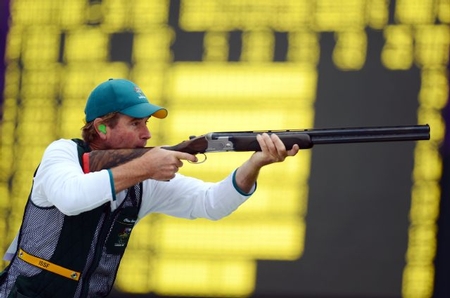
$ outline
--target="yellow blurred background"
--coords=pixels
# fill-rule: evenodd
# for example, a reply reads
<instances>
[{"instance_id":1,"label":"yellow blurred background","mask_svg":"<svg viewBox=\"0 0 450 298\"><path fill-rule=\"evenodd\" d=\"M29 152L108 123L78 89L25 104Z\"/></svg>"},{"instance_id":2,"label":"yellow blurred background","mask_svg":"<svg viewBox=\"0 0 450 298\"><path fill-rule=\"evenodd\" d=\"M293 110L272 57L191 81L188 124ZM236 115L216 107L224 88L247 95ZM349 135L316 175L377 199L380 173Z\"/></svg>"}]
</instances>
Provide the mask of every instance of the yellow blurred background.
<instances>
[{"instance_id":1,"label":"yellow blurred background","mask_svg":"<svg viewBox=\"0 0 450 298\"><path fill-rule=\"evenodd\" d=\"M383 31L385 42L380 59L387 70L406 70L416 66L422 71L417 122L432 124L432 141L416 146L413 179L410 240L408 248L409 261L405 268L403 290L405 297L426 297L433 277L433 242L426 248L415 249L415 240L435 235L439 197L440 160L437 149L444 136L444 127L440 112L447 102L448 92L446 66L448 62L449 44L450 0L395 1L395 21L389 22L389 0L315 0L256 1L246 0L220 1L181 0L178 18L180 28L187 32L205 32L200 61L174 61L171 46L177 37L170 23L170 0L112 0L96 1L70 0L11 0L11 20L6 50L6 76L1 130L0 210L5 217L0 223L0 247L5 251L20 226L23 208L31 186L31 178L45 148L53 139L80 137L85 99L95 86L111 77L130 79L137 83L153 103L165 106L169 111L169 118L162 120L153 119L148 123L153 137L148 145L175 144L191 136L216 131L313 128L314 122L321 32L334 32L336 43L332 58L335 67L343 71L357 71L364 67L368 45L366 29ZM303 150L293 161L272 167L261 174L257 193L235 213L222 221L212 222L203 220L187 221L156 214L142 220L136 228L118 274L116 286L120 291L131 293L157 293L161 295L226 296L250 296L254 291L256 279L256 260L296 260L302 257L304 246L311 153ZM180 172L212 181L221 180L252 153L210 153L206 163L198 165L186 164ZM111 59L110 35L123 32L132 32L130 60ZM242 49L239 61L228 61L229 53L228 41L232 30L242 30ZM285 61L273 61L275 46L274 31L286 32L287 48ZM425 214L421 210L423 201L437 205Z\"/></svg>"}]
</instances>

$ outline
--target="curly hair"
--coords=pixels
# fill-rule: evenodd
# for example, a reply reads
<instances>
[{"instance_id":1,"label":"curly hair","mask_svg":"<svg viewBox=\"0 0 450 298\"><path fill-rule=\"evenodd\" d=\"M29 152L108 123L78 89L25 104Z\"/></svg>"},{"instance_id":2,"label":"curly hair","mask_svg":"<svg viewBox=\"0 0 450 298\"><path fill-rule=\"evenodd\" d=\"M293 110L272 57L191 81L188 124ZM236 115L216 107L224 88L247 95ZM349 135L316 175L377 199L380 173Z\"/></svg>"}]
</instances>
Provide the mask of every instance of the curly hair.
<instances>
[{"instance_id":1,"label":"curly hair","mask_svg":"<svg viewBox=\"0 0 450 298\"><path fill-rule=\"evenodd\" d=\"M98 136L98 134L95 128L94 127L94 121L91 121L87 123L82 127L82 137L85 142L90 143L95 140ZM117 125L119 118L119 112L113 112L101 117L103 123L108 126L112 128L113 128Z\"/></svg>"}]
</instances>

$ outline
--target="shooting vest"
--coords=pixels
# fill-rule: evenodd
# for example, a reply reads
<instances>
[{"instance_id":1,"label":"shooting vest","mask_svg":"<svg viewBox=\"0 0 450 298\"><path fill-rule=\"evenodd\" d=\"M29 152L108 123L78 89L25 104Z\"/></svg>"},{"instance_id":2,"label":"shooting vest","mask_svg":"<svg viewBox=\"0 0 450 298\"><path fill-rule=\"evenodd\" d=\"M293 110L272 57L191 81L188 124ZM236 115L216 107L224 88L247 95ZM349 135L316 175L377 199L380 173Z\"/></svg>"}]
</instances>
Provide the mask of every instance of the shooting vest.
<instances>
[{"instance_id":1,"label":"shooting vest","mask_svg":"<svg viewBox=\"0 0 450 298\"><path fill-rule=\"evenodd\" d=\"M66 216L55 207L44 208L34 205L29 196L25 209L23 220L18 239L18 252L6 269L0 274L0 297L16 298L27 297L104 297L108 295L113 286L118 268L128 242L129 237L136 221L142 198L142 183L130 188L121 206L112 212L109 203L75 216ZM80 161L83 153L91 150L82 140L74 139L78 146Z\"/></svg>"}]
</instances>

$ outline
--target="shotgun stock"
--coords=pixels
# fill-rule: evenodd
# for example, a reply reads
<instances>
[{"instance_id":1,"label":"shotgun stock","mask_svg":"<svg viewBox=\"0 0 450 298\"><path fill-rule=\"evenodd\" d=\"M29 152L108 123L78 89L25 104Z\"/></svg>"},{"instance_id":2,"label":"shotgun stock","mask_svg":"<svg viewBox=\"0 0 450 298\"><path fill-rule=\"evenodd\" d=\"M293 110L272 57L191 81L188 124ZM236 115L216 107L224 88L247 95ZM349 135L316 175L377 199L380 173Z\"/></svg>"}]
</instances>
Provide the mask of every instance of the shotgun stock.
<instances>
[{"instance_id":1,"label":"shotgun stock","mask_svg":"<svg viewBox=\"0 0 450 298\"><path fill-rule=\"evenodd\" d=\"M223 132L213 132L196 137L190 137L190 139L173 146L163 147L164 149L185 152L193 154L213 152L246 151L260 151L261 149L256 139L257 134L266 133L273 134L277 134L288 150L295 144L299 144L300 149L310 149L315 145L326 144L357 143L430 140L430 128L428 124L424 125L402 126L368 127L350 128L319 129L289 130L249 131ZM83 171L86 173L114 167L141 156L147 151L152 149L152 147L144 147L146 148L124 149L94 150L83 155Z\"/></svg>"}]
</instances>

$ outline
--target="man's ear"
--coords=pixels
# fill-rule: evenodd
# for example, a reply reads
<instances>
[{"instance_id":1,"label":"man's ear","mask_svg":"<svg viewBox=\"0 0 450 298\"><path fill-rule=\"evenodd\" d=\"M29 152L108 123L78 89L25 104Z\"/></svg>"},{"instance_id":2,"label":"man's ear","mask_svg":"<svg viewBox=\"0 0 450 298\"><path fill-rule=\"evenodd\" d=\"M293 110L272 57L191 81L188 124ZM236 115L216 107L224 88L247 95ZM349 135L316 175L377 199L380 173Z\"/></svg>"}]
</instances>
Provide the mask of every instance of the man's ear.
<instances>
[{"instance_id":1,"label":"man's ear","mask_svg":"<svg viewBox=\"0 0 450 298\"><path fill-rule=\"evenodd\" d=\"M106 138L107 128L107 127L103 122L102 124L102 119L98 118L96 119L95 119L93 124L95 129L98 134L100 138Z\"/></svg>"},{"instance_id":2,"label":"man's ear","mask_svg":"<svg viewBox=\"0 0 450 298\"><path fill-rule=\"evenodd\" d=\"M98 124L98 129L101 133L106 134L106 125L104 124L100 124L99 126Z\"/></svg>"}]
</instances>

